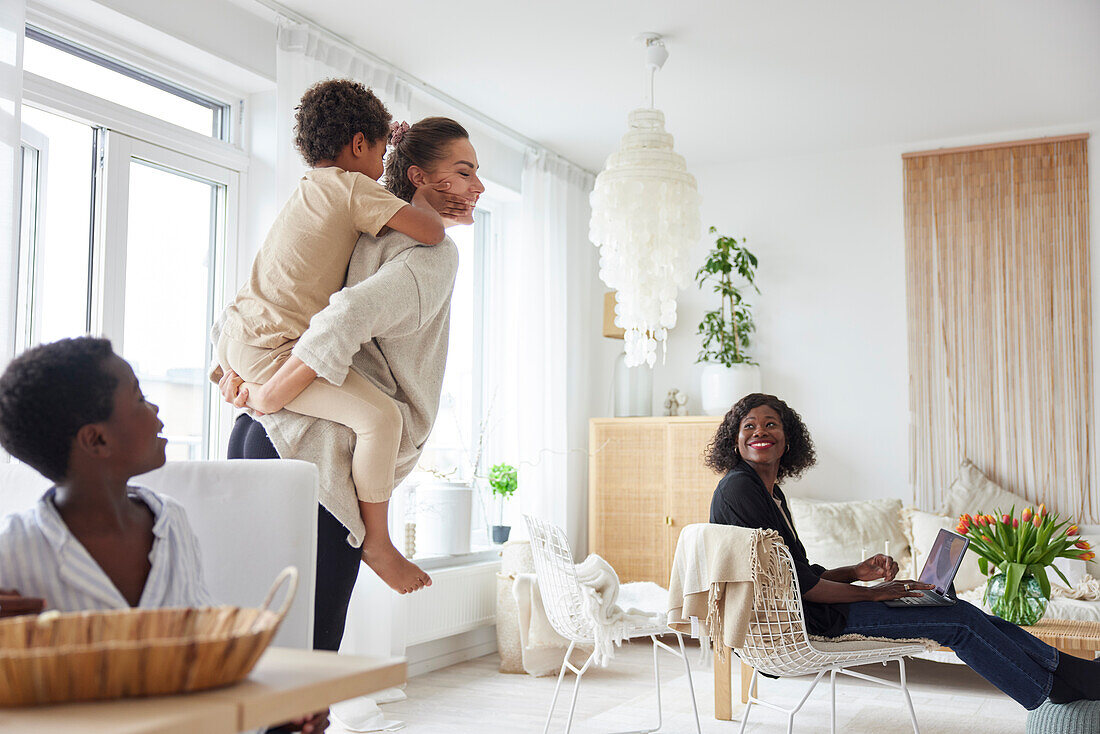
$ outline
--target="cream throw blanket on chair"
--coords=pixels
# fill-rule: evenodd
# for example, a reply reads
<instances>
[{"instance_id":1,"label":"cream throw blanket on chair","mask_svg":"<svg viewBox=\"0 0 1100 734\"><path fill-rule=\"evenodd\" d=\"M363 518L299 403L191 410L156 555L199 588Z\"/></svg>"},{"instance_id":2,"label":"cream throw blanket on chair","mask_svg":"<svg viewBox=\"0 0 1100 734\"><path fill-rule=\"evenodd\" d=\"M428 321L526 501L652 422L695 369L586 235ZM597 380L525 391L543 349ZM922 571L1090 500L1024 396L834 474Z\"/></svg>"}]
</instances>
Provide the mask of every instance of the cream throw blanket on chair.
<instances>
[{"instance_id":1,"label":"cream throw blanket on chair","mask_svg":"<svg viewBox=\"0 0 1100 734\"><path fill-rule=\"evenodd\" d=\"M715 524L693 524L684 528L678 539L670 581L668 623L671 628L690 635L692 616L703 622L707 635L713 640L722 642L718 649L741 647L751 620L757 574L781 575L777 582L790 583L788 568L763 568L763 559L771 558L773 545L784 542L776 531Z\"/></svg>"},{"instance_id":2,"label":"cream throw blanket on chair","mask_svg":"<svg viewBox=\"0 0 1100 734\"><path fill-rule=\"evenodd\" d=\"M620 583L616 572L607 561L598 555L592 554L576 566L576 572L584 601L586 615L593 624L595 643L596 663L605 667L614 655L614 647L620 645L636 628L662 626L664 615L660 612L649 612L634 608L622 609L617 603L620 590Z\"/></svg>"},{"instance_id":3,"label":"cream throw blanket on chair","mask_svg":"<svg viewBox=\"0 0 1100 734\"><path fill-rule=\"evenodd\" d=\"M592 623L596 664L605 667L614 656L614 649L639 628L658 628L664 625L665 612L661 611L648 611L631 606L624 610L618 603L621 587L617 574L606 560L592 553L583 561L574 566L580 587L584 616ZM538 651L548 649L558 658L553 670L560 666L561 652L569 643L552 629L543 607L536 576L532 574L521 574L516 577L513 589L519 609L519 623L525 670L534 675L542 675L545 658ZM654 597L651 588L663 594L664 590L654 584L638 583L625 585L632 592L631 599L642 604Z\"/></svg>"}]
</instances>

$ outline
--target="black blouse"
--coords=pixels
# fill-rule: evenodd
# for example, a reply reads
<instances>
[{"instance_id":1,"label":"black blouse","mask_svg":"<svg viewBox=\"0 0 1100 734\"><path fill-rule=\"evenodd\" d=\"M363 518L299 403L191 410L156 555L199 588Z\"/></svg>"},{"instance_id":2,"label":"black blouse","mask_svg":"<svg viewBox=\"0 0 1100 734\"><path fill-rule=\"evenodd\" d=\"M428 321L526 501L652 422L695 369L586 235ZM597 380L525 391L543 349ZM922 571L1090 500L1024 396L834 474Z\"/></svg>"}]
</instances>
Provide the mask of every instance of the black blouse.
<instances>
[{"instance_id":1,"label":"black blouse","mask_svg":"<svg viewBox=\"0 0 1100 734\"><path fill-rule=\"evenodd\" d=\"M794 524L784 495L777 485L773 491L782 504L782 510L790 524L790 528L756 471L747 462L741 461L720 480L713 495L710 511L710 522L749 528L773 529L780 534L792 555L802 595L815 586L826 569L822 566L809 563L804 546L791 531ZM824 636L838 636L847 625L848 603L826 604L802 600L808 632Z\"/></svg>"}]
</instances>

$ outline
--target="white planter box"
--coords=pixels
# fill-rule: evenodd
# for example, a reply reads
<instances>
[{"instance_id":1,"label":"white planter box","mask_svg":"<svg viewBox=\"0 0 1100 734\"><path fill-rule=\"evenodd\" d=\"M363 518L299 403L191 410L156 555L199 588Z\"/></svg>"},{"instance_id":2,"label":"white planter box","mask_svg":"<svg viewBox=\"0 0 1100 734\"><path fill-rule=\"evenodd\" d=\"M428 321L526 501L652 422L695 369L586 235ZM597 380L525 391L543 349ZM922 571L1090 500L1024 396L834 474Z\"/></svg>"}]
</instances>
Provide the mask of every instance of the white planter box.
<instances>
[{"instance_id":1,"label":"white planter box","mask_svg":"<svg viewBox=\"0 0 1100 734\"><path fill-rule=\"evenodd\" d=\"M456 555L470 552L471 522L473 499L473 488L467 484L454 482L425 482L416 487L416 543L418 556Z\"/></svg>"},{"instance_id":2,"label":"white planter box","mask_svg":"<svg viewBox=\"0 0 1100 734\"><path fill-rule=\"evenodd\" d=\"M719 364L707 363L703 369L701 383L702 408L705 414L718 416L726 414L735 402L750 393L760 392L761 388L760 370L758 365L748 364L739 364L729 367Z\"/></svg>"}]
</instances>

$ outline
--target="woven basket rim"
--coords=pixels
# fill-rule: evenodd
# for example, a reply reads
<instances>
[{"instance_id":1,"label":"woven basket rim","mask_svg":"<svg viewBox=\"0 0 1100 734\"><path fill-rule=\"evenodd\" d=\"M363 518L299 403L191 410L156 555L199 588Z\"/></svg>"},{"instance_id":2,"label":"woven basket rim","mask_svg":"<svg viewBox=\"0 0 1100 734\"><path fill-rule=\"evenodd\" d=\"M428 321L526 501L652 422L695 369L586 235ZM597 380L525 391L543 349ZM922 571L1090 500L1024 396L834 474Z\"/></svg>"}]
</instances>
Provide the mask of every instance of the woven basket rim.
<instances>
[{"instance_id":1,"label":"woven basket rim","mask_svg":"<svg viewBox=\"0 0 1100 734\"><path fill-rule=\"evenodd\" d=\"M235 609L240 610L260 609L256 607L242 607L238 605L210 605L208 606L184 606L148 608L136 607L123 609L84 610L63 612L55 610L47 610L36 615L24 615L0 619L0 626L13 626L24 623L28 617L40 617L47 614L49 620L58 619L138 615L153 616L183 611L198 612L218 611Z\"/></svg>"},{"instance_id":2,"label":"woven basket rim","mask_svg":"<svg viewBox=\"0 0 1100 734\"><path fill-rule=\"evenodd\" d=\"M213 642L226 642L236 639L246 639L263 634L281 625L282 617L272 610L228 605L211 607L184 607L66 612L51 615L50 624L55 620L136 614L153 614L183 610L200 612L249 611L259 611L258 617L246 631L234 633L209 634L185 636L166 636L150 637L139 640L106 640L82 644L51 645L28 647L0 647L0 661L18 660L67 654L129 650ZM26 624L26 617L14 617L0 621L0 625Z\"/></svg>"}]
</instances>

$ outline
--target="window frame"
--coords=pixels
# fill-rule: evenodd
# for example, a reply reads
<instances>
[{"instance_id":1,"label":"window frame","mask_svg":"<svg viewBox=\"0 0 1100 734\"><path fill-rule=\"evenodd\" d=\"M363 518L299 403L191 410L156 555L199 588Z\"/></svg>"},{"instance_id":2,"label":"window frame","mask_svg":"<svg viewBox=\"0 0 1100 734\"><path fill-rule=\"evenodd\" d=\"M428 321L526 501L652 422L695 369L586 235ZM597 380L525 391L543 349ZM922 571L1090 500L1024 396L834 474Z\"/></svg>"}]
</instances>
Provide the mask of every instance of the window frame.
<instances>
[{"instance_id":1,"label":"window frame","mask_svg":"<svg viewBox=\"0 0 1100 734\"><path fill-rule=\"evenodd\" d=\"M96 130L96 155L92 206L91 268L89 274L89 332L106 335L122 350L124 315L125 253L127 245L128 169L131 155L157 166L224 186L224 204L221 208L222 247L216 249L211 266L212 279L207 294L207 312L210 319L237 282L243 225L240 206L246 198L249 155L232 143L177 126L163 120L26 71L23 75L23 104L91 126ZM235 410L213 395L216 388L212 383L204 393L205 432L202 457L214 458L230 432ZM26 333L14 334L17 348L27 339ZM239 119L230 103L226 103L227 114ZM212 359L212 348L207 344L206 364Z\"/></svg>"},{"instance_id":2,"label":"window frame","mask_svg":"<svg viewBox=\"0 0 1100 734\"><path fill-rule=\"evenodd\" d=\"M230 142L231 132L232 104L198 92L181 83L175 83L81 44L32 24L28 23L25 27L25 38L41 43L52 48L119 74L202 107L210 109L213 113L212 127L210 137L215 140Z\"/></svg>"},{"instance_id":3,"label":"window frame","mask_svg":"<svg viewBox=\"0 0 1100 734\"><path fill-rule=\"evenodd\" d=\"M518 213L515 206L520 197L518 193L486 181L487 191L478 201L477 209L488 216L480 219L475 215L473 242L473 332L471 396L471 424L463 427L471 444L464 449L474 452L486 413L493 407L486 401L487 383L485 364L486 354L485 333L486 285L492 264L490 254ZM493 545L489 537L493 508L492 498L486 494L485 482L469 476L474 485L475 493L472 510L470 553L457 555L415 556L413 560L423 568L427 569L479 562L497 556L500 546ZM431 480L431 471L421 470L418 466L406 481L412 486ZM395 537L403 537L405 513L395 513L392 521L395 525L391 530ZM492 436L486 436L486 445L491 444ZM459 467L461 475L465 476L465 468ZM483 465L482 472L487 472L488 467Z\"/></svg>"},{"instance_id":4,"label":"window frame","mask_svg":"<svg viewBox=\"0 0 1100 734\"><path fill-rule=\"evenodd\" d=\"M98 57L111 60L126 68L140 72L197 95L227 105L227 137L222 141L241 150L245 139L244 126L245 102L254 81L241 74L237 67L228 70L228 74L215 73L205 52L184 42L174 44L171 50L160 53L146 50L126 37L114 35L106 20L78 17L56 7L31 0L26 8L25 27L57 38L71 46L85 49ZM193 57L193 65L186 60Z\"/></svg>"}]
</instances>

